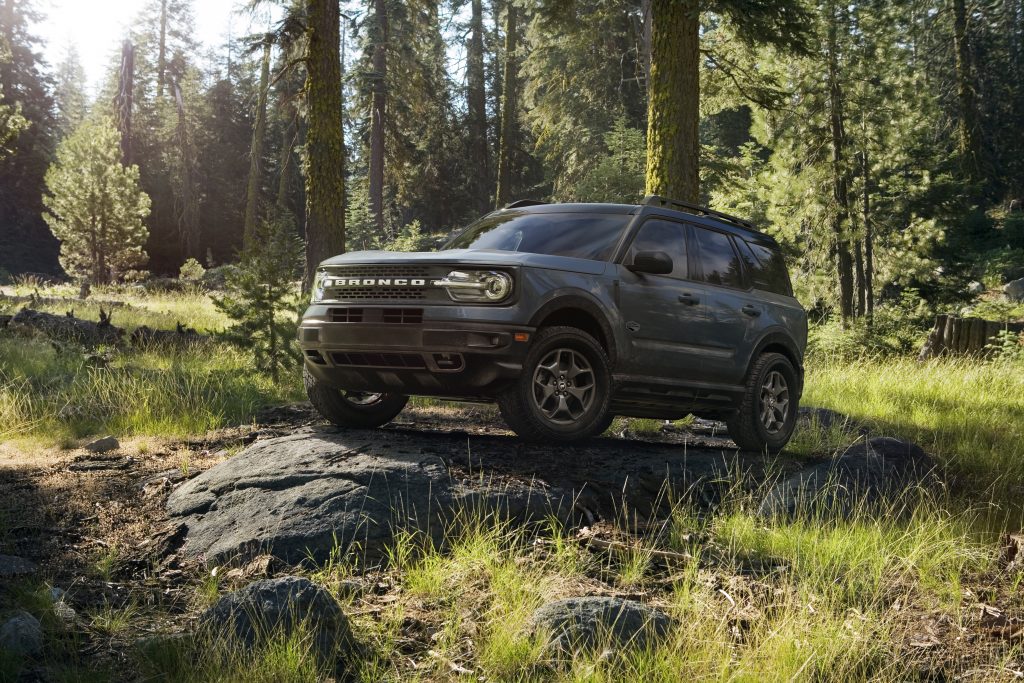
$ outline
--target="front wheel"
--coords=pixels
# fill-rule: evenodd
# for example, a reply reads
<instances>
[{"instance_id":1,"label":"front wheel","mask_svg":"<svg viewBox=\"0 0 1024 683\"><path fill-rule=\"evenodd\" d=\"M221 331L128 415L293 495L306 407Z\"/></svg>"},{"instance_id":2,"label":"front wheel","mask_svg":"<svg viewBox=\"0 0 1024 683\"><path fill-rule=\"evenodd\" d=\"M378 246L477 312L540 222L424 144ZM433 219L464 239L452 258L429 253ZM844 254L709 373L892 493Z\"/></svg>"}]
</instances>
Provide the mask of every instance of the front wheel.
<instances>
[{"instance_id":1,"label":"front wheel","mask_svg":"<svg viewBox=\"0 0 1024 683\"><path fill-rule=\"evenodd\" d=\"M312 404L322 416L339 427L366 429L378 427L388 423L403 410L408 400L407 396L384 393L361 392L341 390L329 386L318 379L304 365L303 370L303 378L307 394Z\"/></svg>"},{"instance_id":2,"label":"front wheel","mask_svg":"<svg viewBox=\"0 0 1024 683\"><path fill-rule=\"evenodd\" d=\"M748 376L739 411L726 420L729 434L740 449L775 454L782 450L790 439L795 428L799 398L799 386L795 369L787 357L777 353L765 353L756 360Z\"/></svg>"},{"instance_id":3,"label":"front wheel","mask_svg":"<svg viewBox=\"0 0 1024 683\"><path fill-rule=\"evenodd\" d=\"M521 437L530 441L569 442L595 436L608 428L611 379L610 363L604 350L592 336L578 329L569 327L550 327L542 330L537 334L524 363L522 372L514 384L498 398L499 408L506 423Z\"/></svg>"}]
</instances>

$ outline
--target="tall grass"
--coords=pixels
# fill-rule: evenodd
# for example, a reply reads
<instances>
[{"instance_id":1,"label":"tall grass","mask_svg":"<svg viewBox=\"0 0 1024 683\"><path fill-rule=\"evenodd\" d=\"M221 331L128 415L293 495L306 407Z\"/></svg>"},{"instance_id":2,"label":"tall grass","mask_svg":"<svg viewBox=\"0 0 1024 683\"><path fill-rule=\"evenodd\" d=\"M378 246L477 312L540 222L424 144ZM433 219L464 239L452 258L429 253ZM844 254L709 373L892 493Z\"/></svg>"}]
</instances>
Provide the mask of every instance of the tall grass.
<instances>
[{"instance_id":1,"label":"tall grass","mask_svg":"<svg viewBox=\"0 0 1024 683\"><path fill-rule=\"evenodd\" d=\"M850 361L815 359L808 367L804 404L831 408L872 424L884 431L909 437L958 473L969 475L973 483L1002 490L1018 489L1024 485L1024 384L1024 369L1019 364L970 360L936 360L920 363L907 357Z\"/></svg>"}]
</instances>

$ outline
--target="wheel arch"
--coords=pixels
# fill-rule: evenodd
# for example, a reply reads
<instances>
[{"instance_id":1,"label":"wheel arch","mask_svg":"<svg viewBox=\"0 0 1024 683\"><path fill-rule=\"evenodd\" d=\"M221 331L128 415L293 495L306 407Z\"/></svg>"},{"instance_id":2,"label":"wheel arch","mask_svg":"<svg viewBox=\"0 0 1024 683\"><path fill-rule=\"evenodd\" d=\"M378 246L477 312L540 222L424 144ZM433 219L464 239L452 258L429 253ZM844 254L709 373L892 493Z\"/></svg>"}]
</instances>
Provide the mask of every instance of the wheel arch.
<instances>
[{"instance_id":1,"label":"wheel arch","mask_svg":"<svg viewBox=\"0 0 1024 683\"><path fill-rule=\"evenodd\" d=\"M577 328L593 336L606 352L613 367L617 357L617 348L613 329L600 304L583 295L575 294L553 298L536 311L529 325L536 328L556 326L567 326Z\"/></svg>"},{"instance_id":2,"label":"wheel arch","mask_svg":"<svg viewBox=\"0 0 1024 683\"><path fill-rule=\"evenodd\" d=\"M800 386L800 391L802 395L804 380L804 373L803 356L794 340L787 333L780 331L773 331L764 336L755 347L746 365L745 377L749 375L753 365L760 356L765 353L779 353L787 358L792 364L796 372Z\"/></svg>"}]
</instances>

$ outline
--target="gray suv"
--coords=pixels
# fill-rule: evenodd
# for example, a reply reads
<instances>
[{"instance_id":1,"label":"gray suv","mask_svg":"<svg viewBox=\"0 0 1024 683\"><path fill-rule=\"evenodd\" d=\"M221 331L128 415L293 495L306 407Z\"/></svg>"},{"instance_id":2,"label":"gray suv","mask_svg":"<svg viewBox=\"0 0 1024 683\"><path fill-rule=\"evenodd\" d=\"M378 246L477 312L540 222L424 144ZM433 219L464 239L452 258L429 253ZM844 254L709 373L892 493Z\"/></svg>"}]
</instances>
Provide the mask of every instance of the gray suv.
<instances>
[{"instance_id":1,"label":"gray suv","mask_svg":"<svg viewBox=\"0 0 1024 683\"><path fill-rule=\"evenodd\" d=\"M318 268L312 299L298 330L307 392L315 408L338 426L368 428L386 424L402 410L410 395L497 402L504 419L517 434L528 440L570 442L603 433L616 415L675 420L690 414L725 421L735 442L745 450L778 452L791 437L802 389L808 318L793 293L779 244L743 220L695 205L651 196L638 205L518 202L482 217L434 253L354 252L327 259Z\"/></svg>"}]
</instances>

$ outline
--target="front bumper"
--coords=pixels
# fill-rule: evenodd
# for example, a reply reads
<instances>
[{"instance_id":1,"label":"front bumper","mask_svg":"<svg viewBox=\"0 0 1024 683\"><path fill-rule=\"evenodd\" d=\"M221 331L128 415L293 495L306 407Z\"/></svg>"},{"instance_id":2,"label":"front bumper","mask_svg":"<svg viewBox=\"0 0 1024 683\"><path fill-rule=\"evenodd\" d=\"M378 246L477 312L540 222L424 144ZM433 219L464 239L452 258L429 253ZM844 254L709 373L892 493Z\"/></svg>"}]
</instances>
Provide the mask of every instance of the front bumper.
<instances>
[{"instance_id":1,"label":"front bumper","mask_svg":"<svg viewBox=\"0 0 1024 683\"><path fill-rule=\"evenodd\" d=\"M430 309L417 309L423 315L402 315L400 307L359 308L359 322L336 322L345 319L350 308L314 306L307 313L298 330L298 341L307 368L316 378L339 389L458 398L493 398L519 375L529 346L528 341L516 341L516 334L532 336L534 328L504 321L468 322L453 316L452 306L437 313L445 318L432 318Z\"/></svg>"}]
</instances>

